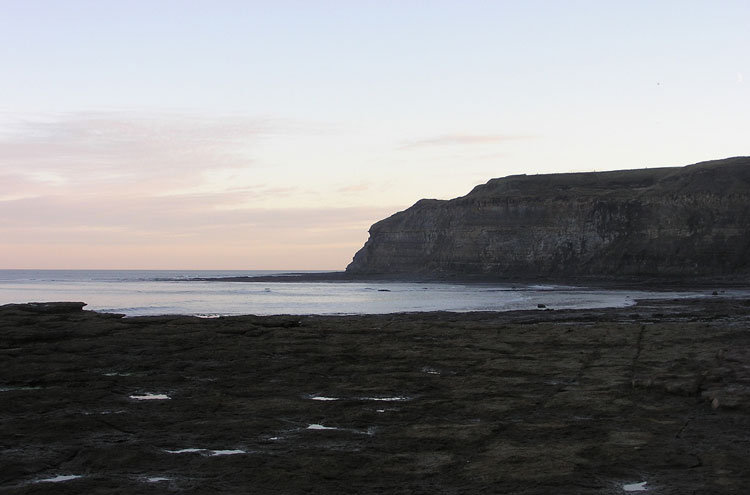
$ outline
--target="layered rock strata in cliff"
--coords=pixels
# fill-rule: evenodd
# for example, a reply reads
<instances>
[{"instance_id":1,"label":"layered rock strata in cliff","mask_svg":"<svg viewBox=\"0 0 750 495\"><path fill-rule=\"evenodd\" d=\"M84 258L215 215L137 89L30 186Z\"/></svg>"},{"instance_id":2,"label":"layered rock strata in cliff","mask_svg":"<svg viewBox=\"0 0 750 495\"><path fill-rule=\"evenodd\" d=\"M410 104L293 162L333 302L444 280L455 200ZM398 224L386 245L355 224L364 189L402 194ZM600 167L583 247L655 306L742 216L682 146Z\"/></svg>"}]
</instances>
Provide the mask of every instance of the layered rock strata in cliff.
<instances>
[{"instance_id":1,"label":"layered rock strata in cliff","mask_svg":"<svg viewBox=\"0 0 750 495\"><path fill-rule=\"evenodd\" d=\"M589 173L511 176L492 180L475 188L466 196L450 200L422 200L407 209L371 226L369 239L347 268L347 273L354 275L405 275L428 277L546 278L619 276L680 277L709 276L741 276L750 273L750 157L738 157L682 167Z\"/></svg>"}]
</instances>

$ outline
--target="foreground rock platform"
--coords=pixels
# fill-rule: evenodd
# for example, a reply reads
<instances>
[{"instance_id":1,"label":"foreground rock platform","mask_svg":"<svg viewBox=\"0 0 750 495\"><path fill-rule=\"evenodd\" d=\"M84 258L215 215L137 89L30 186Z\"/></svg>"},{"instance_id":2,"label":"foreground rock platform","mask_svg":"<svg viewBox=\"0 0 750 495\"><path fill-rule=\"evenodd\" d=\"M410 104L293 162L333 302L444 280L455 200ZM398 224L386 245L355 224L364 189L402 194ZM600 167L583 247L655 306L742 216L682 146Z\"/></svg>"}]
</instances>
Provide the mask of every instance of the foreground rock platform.
<instances>
[{"instance_id":1,"label":"foreground rock platform","mask_svg":"<svg viewBox=\"0 0 750 495\"><path fill-rule=\"evenodd\" d=\"M608 310L398 314L374 316L248 316L207 319L174 316L127 318L81 310L82 302L0 306L0 493L268 493L461 494L494 493L535 494L619 494L642 489L655 494L743 494L750 482L750 300L709 297L695 300L645 301L634 307Z\"/></svg>"}]
</instances>

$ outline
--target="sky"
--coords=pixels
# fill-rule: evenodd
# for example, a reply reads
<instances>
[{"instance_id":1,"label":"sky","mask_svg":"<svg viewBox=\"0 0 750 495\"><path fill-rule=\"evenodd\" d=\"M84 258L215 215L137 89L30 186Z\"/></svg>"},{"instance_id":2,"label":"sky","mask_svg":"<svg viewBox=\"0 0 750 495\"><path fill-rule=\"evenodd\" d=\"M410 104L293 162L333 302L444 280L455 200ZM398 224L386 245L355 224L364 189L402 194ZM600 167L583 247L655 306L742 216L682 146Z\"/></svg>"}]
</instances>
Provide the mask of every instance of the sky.
<instances>
[{"instance_id":1,"label":"sky","mask_svg":"<svg viewBox=\"0 0 750 495\"><path fill-rule=\"evenodd\" d=\"M368 238L368 226L425 198L448 199L465 195L476 185L500 176L677 166L750 153L750 5L749 1L403 0L273 0L0 0L0 269L223 269L342 270Z\"/></svg>"}]
</instances>

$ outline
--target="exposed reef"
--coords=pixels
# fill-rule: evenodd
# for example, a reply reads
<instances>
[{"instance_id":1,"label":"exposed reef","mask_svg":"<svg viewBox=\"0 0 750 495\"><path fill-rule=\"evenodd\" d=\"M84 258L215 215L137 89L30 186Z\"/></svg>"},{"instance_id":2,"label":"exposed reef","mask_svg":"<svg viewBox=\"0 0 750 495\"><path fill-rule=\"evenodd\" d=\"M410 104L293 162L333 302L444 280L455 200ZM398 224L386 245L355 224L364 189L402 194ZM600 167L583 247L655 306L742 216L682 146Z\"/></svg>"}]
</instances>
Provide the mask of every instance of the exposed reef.
<instances>
[{"instance_id":1,"label":"exposed reef","mask_svg":"<svg viewBox=\"0 0 750 495\"><path fill-rule=\"evenodd\" d=\"M750 157L736 157L681 167L604 172L511 176L492 180L476 187L465 196L451 200L423 199L410 208L372 225L369 239L345 271L350 276L404 276L441 278L534 279L568 279L575 277L596 279L621 278L694 279L705 277L747 282L750 267Z\"/></svg>"},{"instance_id":2,"label":"exposed reef","mask_svg":"<svg viewBox=\"0 0 750 495\"><path fill-rule=\"evenodd\" d=\"M707 296L701 299L649 301L624 309L487 313L425 313L353 316L245 316L211 319L173 316L128 318L80 310L80 304L0 305L0 494L148 494L152 493L213 494L261 493L298 494L434 494L614 495L641 488L657 494L744 494L750 482L747 457L750 450L750 300Z\"/></svg>"}]
</instances>

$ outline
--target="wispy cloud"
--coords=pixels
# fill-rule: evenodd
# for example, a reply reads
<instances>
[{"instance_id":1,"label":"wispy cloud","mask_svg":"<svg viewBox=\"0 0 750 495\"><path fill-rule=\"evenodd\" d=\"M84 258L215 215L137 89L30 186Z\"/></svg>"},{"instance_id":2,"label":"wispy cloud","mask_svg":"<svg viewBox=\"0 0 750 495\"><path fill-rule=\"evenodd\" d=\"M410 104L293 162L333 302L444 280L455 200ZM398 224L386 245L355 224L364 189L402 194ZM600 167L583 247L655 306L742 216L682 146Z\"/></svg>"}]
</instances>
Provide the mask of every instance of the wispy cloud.
<instances>
[{"instance_id":1,"label":"wispy cloud","mask_svg":"<svg viewBox=\"0 0 750 495\"><path fill-rule=\"evenodd\" d=\"M520 135L494 134L459 134L447 134L403 143L400 147L402 149L407 149L440 146L470 146L499 144L514 141L533 138L532 136Z\"/></svg>"},{"instance_id":2,"label":"wispy cloud","mask_svg":"<svg viewBox=\"0 0 750 495\"><path fill-rule=\"evenodd\" d=\"M350 184L339 187L336 191L337 193L346 195L347 194L356 194L371 190L374 186L373 182L362 181L354 184Z\"/></svg>"},{"instance_id":3,"label":"wispy cloud","mask_svg":"<svg viewBox=\"0 0 750 495\"><path fill-rule=\"evenodd\" d=\"M182 113L85 112L11 119L0 114L0 201L51 196L85 197L89 199L120 197L136 203L152 197L178 196L199 201L204 208L243 208L253 201L256 207L289 202L304 192L304 187L293 183L283 172L264 163L259 151L268 140L332 132L329 126L273 119L230 116L211 116Z\"/></svg>"},{"instance_id":4,"label":"wispy cloud","mask_svg":"<svg viewBox=\"0 0 750 495\"><path fill-rule=\"evenodd\" d=\"M328 132L325 128L268 118L250 118L231 116L211 116L175 113L86 112L10 119L5 117L0 128L0 172L26 182L26 186L65 187L68 192L100 186L123 188L137 186L141 193L163 193L172 189L194 189L218 176L230 176L236 171L256 168L256 151L266 137L277 135ZM215 180L209 187L219 187Z\"/></svg>"},{"instance_id":5,"label":"wispy cloud","mask_svg":"<svg viewBox=\"0 0 750 495\"><path fill-rule=\"evenodd\" d=\"M205 169L247 166L251 161L251 145L273 125L267 121L233 118L220 119L174 114L142 115L114 113L81 113L57 115L50 118L16 121L13 126L6 125L0 135L0 168L42 182L51 177L59 183L81 184L142 181L152 177L167 178L172 182L179 182L182 177L193 177Z\"/></svg>"}]
</instances>

